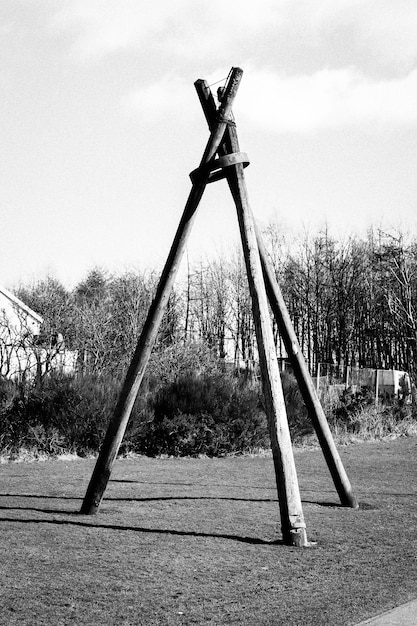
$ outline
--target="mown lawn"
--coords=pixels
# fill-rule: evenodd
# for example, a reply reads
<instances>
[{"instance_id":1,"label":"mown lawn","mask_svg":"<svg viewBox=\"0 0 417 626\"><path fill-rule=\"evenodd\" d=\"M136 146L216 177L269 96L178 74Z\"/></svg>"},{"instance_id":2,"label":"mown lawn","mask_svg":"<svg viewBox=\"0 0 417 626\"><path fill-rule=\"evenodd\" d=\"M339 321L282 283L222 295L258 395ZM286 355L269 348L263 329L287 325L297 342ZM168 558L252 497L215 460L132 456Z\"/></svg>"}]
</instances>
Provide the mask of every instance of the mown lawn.
<instances>
[{"instance_id":1,"label":"mown lawn","mask_svg":"<svg viewBox=\"0 0 417 626\"><path fill-rule=\"evenodd\" d=\"M358 512L340 506L320 450L295 451L309 539L317 541L317 546L300 550L280 544L279 515L272 461L269 457L210 459L127 459L117 461L103 506L97 516L82 516L78 513L94 463L89 460L0 465L0 624L24 624L165 625L194 624L349 625L417 596L417 499L417 438L405 438L390 442L357 444L341 448L341 456L362 506Z\"/></svg>"}]
</instances>

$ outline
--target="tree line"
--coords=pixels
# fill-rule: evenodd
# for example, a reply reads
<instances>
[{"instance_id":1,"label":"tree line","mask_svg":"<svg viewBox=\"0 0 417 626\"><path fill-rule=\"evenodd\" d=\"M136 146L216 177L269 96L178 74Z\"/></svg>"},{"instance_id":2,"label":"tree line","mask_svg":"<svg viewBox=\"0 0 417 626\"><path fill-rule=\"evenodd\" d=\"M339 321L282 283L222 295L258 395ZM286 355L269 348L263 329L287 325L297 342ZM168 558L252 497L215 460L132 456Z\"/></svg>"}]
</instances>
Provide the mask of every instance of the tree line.
<instances>
[{"instance_id":1,"label":"tree line","mask_svg":"<svg viewBox=\"0 0 417 626\"><path fill-rule=\"evenodd\" d=\"M188 267L171 295L156 344L131 417L121 451L145 454L202 454L215 455L248 451L268 447L268 430L259 379L251 373L256 372L257 354L250 299L243 260L237 251L228 258L220 258ZM62 376L52 367L39 368L33 385L30 376L16 384L0 378L0 452L14 454L23 449L52 455L71 450L79 454L96 453L102 440L159 280L156 270L129 271L116 275L96 267L70 291L52 276L14 290L22 301L45 318L40 337L32 337L34 353L51 364L64 347L77 356L75 376ZM341 363L363 367L406 369L415 378L417 242L397 233L370 231L365 238L352 237L339 242L325 230L294 241L272 225L264 232L268 251L310 370L313 376L318 363ZM399 404L375 410L373 398L362 389L357 395L347 390L336 405L329 401L324 407L334 432L368 436L415 430L414 405ZM295 378L288 372L283 372L282 381L293 441L312 436L312 429ZM275 322L274 329L278 357L286 357Z\"/></svg>"},{"instance_id":2,"label":"tree line","mask_svg":"<svg viewBox=\"0 0 417 626\"><path fill-rule=\"evenodd\" d=\"M290 240L274 225L265 231L267 247L301 347L311 372L315 373L318 363L331 363L363 367L407 370L414 376L417 329L417 241L398 233L370 230L366 238L352 236L344 241L337 240L326 230L313 234L307 234L296 242ZM54 278L48 277L34 284L18 287L16 295L45 318L42 341L47 344L54 332L62 333L67 348L78 351L78 373L119 375L125 371L140 334L158 279L155 271L129 271L117 276L96 267L71 291ZM201 341L220 359L231 363L238 369L253 370L256 362L256 344L250 301L243 260L237 250L234 255L189 267L171 295L155 351ZM278 356L286 357L278 331L274 326Z\"/></svg>"}]
</instances>

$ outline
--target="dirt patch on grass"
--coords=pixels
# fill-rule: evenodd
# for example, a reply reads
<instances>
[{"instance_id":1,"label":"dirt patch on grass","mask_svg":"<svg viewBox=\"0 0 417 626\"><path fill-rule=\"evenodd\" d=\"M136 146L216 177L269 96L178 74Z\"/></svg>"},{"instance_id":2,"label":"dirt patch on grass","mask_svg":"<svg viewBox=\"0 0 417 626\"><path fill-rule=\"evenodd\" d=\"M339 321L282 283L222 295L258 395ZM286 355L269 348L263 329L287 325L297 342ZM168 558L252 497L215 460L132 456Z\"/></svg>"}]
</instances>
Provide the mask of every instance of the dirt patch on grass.
<instances>
[{"instance_id":1,"label":"dirt patch on grass","mask_svg":"<svg viewBox=\"0 0 417 626\"><path fill-rule=\"evenodd\" d=\"M93 460L52 461L1 465L0 474L0 532L1 624L226 624L349 625L416 596L417 581L415 528L417 519L417 438L403 438L396 441L346 446L339 451L362 507L357 511L341 507L320 450L296 451L296 460L309 539L318 542L314 548L299 549L281 545L279 514L272 460L267 457L240 457L220 459L162 459L134 458L117 461L101 510L97 516L80 516L79 510L94 464Z\"/></svg>"}]
</instances>

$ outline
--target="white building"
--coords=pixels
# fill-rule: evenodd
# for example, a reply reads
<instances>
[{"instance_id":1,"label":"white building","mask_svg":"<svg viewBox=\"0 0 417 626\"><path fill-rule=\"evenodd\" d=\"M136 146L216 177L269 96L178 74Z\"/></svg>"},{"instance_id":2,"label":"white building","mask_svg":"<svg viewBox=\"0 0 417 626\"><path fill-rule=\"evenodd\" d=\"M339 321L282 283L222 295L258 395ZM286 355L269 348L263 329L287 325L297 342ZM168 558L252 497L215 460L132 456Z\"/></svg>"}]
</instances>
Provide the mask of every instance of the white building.
<instances>
[{"instance_id":1,"label":"white building","mask_svg":"<svg viewBox=\"0 0 417 626\"><path fill-rule=\"evenodd\" d=\"M11 379L19 379L26 375L34 376L37 365L36 353L34 351L34 338L39 335L43 319L40 315L31 309L12 293L0 285L0 376Z\"/></svg>"},{"instance_id":2,"label":"white building","mask_svg":"<svg viewBox=\"0 0 417 626\"><path fill-rule=\"evenodd\" d=\"M5 288L0 286L0 376L13 380L32 379L37 374L43 375L52 370L64 373L74 373L77 359L77 352L66 350L61 336L61 341L56 343L52 348L42 347L37 344L36 339L40 334L43 318Z\"/></svg>"},{"instance_id":3,"label":"white building","mask_svg":"<svg viewBox=\"0 0 417 626\"><path fill-rule=\"evenodd\" d=\"M0 286L0 324L2 329L6 323L15 336L21 336L28 332L33 336L39 335L41 326L43 322L43 318L27 306L18 298L4 287Z\"/></svg>"}]
</instances>

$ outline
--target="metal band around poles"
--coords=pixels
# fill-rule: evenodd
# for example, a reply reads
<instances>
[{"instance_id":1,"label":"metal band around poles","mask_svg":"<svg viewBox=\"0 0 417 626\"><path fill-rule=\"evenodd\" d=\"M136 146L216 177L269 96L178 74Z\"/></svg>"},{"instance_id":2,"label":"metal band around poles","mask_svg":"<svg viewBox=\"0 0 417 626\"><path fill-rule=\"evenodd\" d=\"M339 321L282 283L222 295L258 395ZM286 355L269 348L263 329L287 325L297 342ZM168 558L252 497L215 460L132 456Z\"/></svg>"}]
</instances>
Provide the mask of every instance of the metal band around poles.
<instances>
[{"instance_id":1,"label":"metal band around poles","mask_svg":"<svg viewBox=\"0 0 417 626\"><path fill-rule=\"evenodd\" d=\"M250 162L247 154L243 152L237 152L225 155L207 163L192 171L189 175L193 184L201 180L206 180L207 183L214 182L225 178L227 174L225 168L241 163L243 164L243 167L247 167Z\"/></svg>"}]
</instances>

